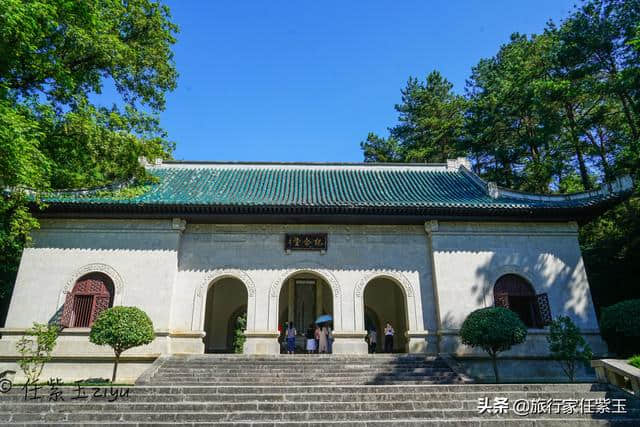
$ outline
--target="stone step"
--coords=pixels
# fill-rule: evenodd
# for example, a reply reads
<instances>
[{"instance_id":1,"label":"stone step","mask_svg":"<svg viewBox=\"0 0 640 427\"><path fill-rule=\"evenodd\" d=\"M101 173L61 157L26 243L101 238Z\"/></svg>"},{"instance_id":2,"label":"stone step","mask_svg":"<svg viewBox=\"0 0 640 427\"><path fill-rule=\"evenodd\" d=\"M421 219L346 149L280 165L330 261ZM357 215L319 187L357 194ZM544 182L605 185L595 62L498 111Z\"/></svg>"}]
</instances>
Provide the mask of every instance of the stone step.
<instances>
[{"instance_id":1,"label":"stone step","mask_svg":"<svg viewBox=\"0 0 640 427\"><path fill-rule=\"evenodd\" d=\"M154 385L132 386L116 386L112 388L128 389L138 394L199 394L203 393L218 394L251 394L274 393L292 394L325 393L333 394L338 393L350 394L355 393L430 393L434 394L447 393L487 393L518 392L574 392L611 391L609 385L597 383L535 383L479 384L475 383L462 385L451 384L441 385L351 385L329 386L303 385L285 386L253 385L234 386L226 385L212 386L172 386ZM23 394L22 386L16 385L8 394L0 394L0 401L4 398L15 394L19 395ZM82 386L87 390L99 389L108 391L111 387L93 386ZM77 386L60 386L60 389L69 392L77 390ZM42 390L48 389L48 385L42 385Z\"/></svg>"},{"instance_id":2,"label":"stone step","mask_svg":"<svg viewBox=\"0 0 640 427\"><path fill-rule=\"evenodd\" d=\"M325 411L329 408L333 411L356 411L363 412L442 409L447 410L477 410L478 404L478 399L459 400L414 400L410 399L389 401L385 400L377 401L339 401L334 398L333 400L319 401L310 400L306 401L277 401L273 402L251 401L232 402L186 401L156 402L123 401L115 402L69 402L65 401L55 402L5 402L0 409L0 416L12 413L28 413L35 414L49 412L60 413L71 412L75 413L94 412L232 412L274 412ZM640 411L640 404L627 401L625 405L627 410ZM590 396L589 399L606 398L611 399L611 396ZM554 397L566 400L566 397Z\"/></svg>"},{"instance_id":3,"label":"stone step","mask_svg":"<svg viewBox=\"0 0 640 427\"><path fill-rule=\"evenodd\" d=\"M452 372L448 368L427 368L371 370L373 369L359 370L340 370L320 369L308 370L300 369L295 371L282 369L283 370L255 370L249 369L245 370L241 369L233 370L199 369L179 369L175 368L167 369L163 368L159 374L168 375L184 375L188 374L193 375L261 375L265 374L274 375L281 375L285 374L298 375L315 375L319 374L348 375L356 376L365 375L369 375L373 373L390 375L395 374L427 374L443 372Z\"/></svg>"},{"instance_id":4,"label":"stone step","mask_svg":"<svg viewBox=\"0 0 640 427\"><path fill-rule=\"evenodd\" d=\"M346 371L366 371L371 369L382 370L402 370L425 369L450 369L445 365L422 364L410 365L391 365L371 366L361 365L357 366L345 365L331 365L315 364L307 366L296 365L296 369L307 371L327 370L343 372ZM183 365L163 365L163 369L179 371L185 368L196 370L221 371L223 372L230 371L244 371L249 370L258 371L262 371L266 370L275 372L291 370L292 366L290 365L267 367L259 365L241 365L237 364L231 365L218 365L214 364L202 365L197 365L185 364Z\"/></svg>"},{"instance_id":5,"label":"stone step","mask_svg":"<svg viewBox=\"0 0 640 427\"><path fill-rule=\"evenodd\" d=\"M189 365L185 365L180 367L168 367L165 365L158 368L163 371L172 372L204 371L216 373L242 372L263 373L300 372L329 372L344 373L379 372L388 372L435 371L450 370L451 368L447 366L437 366L423 365L408 367L395 367L391 366L379 367L358 367L351 368L347 366L339 367L329 367L320 365L316 365L307 367L297 366L287 366L270 368L255 366L242 366L226 367L206 366L198 367Z\"/></svg>"},{"instance_id":6,"label":"stone step","mask_svg":"<svg viewBox=\"0 0 640 427\"><path fill-rule=\"evenodd\" d=\"M128 397L145 396L152 398L156 396L170 396L174 398L189 398L193 396L210 396L215 399L233 398L233 396L258 398L266 396L281 396L283 400L293 397L297 399L306 396L340 396L346 397L389 396L397 396L404 397L419 396L420 399L432 397L447 396L451 398L461 398L465 396L520 395L532 396L561 395L578 397L596 394L627 394L621 391L611 390L603 385L596 384L580 386L570 387L549 385L547 389L534 386L519 387L514 385L508 385L504 387L496 387L476 385L455 386L449 385L424 385L414 386L410 385L392 386L249 386L229 386L225 385L211 386L173 386L169 387L157 386L150 386L121 387L121 390L127 389ZM84 392L88 395L93 395L95 390L99 390L97 398L113 395L108 387L83 387ZM2 401L9 399L18 399L24 397L24 389L15 387L9 393L0 395ZM76 395L78 391L77 387L64 386L59 388L64 395ZM39 396L47 392L49 386L40 386Z\"/></svg>"},{"instance_id":7,"label":"stone step","mask_svg":"<svg viewBox=\"0 0 640 427\"><path fill-rule=\"evenodd\" d=\"M198 361L180 360L169 360L164 362L165 366L179 366L183 365L196 366L252 366L275 367L285 367L294 364L300 366L375 366L446 366L445 362L439 361L416 360L408 361L392 361L394 360L373 362L352 360L308 359L286 359L274 361L221 361L213 359L209 360Z\"/></svg>"},{"instance_id":8,"label":"stone step","mask_svg":"<svg viewBox=\"0 0 640 427\"><path fill-rule=\"evenodd\" d=\"M460 420L456 419L442 420L430 420L429 425L460 427L470 427L491 426L502 427L506 426L523 427L538 427L542 426L575 427L628 426L638 427L638 419L618 419L614 422L604 419L566 419L560 418L552 420L524 420L520 418L500 418L493 420ZM311 421L297 422L280 422L276 421L244 423L240 422L182 422L181 425L197 426L201 425L214 426L231 426L274 427L282 426L291 427L323 427L327 426L344 427L371 427L388 426L390 422L386 420L353 420L348 422L332 421L315 422ZM156 422L152 423L124 422L102 422L99 426L114 427L125 425L133 425L143 427L150 426L175 425L175 422ZM426 421L420 420L393 419L393 425L399 427L409 427L424 426ZM51 427L66 426L85 426L87 423L80 422L76 423L72 422L64 423L47 422L46 425Z\"/></svg>"},{"instance_id":9,"label":"stone step","mask_svg":"<svg viewBox=\"0 0 640 427\"><path fill-rule=\"evenodd\" d=\"M344 366L325 366L321 365L298 366L294 366L301 371L318 371L355 372L374 370L385 370L389 371L398 370L431 369L451 369L447 366L441 365L431 365L421 364L409 366L391 366L387 365L381 366L360 366L356 367ZM267 372L291 371L292 366L278 366L271 367L244 365L225 366L217 365L203 365L199 366L186 364L181 366L171 366L163 365L161 369L174 370L174 371L188 369L225 372L229 370L232 371L253 371L260 372L269 371Z\"/></svg>"},{"instance_id":10,"label":"stone step","mask_svg":"<svg viewBox=\"0 0 640 427\"><path fill-rule=\"evenodd\" d=\"M640 405L640 400L632 399L624 392L608 391L578 392L521 392L517 391L507 392L470 392L448 393L362 393L341 394L323 393L295 394L269 393L254 394L232 393L225 394L203 393L180 394L176 393L139 393L134 389L126 396L118 398L116 402L124 401L129 402L152 402L156 399L163 399L168 402L306 402L331 401L354 402L403 401L407 400L418 401L453 401L474 400L484 397L491 399L495 397L506 397L512 400L524 398L529 399L571 399L620 398L629 399L630 404ZM23 393L14 393L3 396L0 401L4 404L14 403L33 404L40 404L48 400L48 391L40 394L43 398L36 401L25 399ZM89 402L103 402L112 398L108 395L104 397L92 397L90 392L88 399L78 400L72 398L77 396L77 391L63 391L64 401L82 404Z\"/></svg>"},{"instance_id":11,"label":"stone step","mask_svg":"<svg viewBox=\"0 0 640 427\"><path fill-rule=\"evenodd\" d=\"M49 412L40 414L16 413L11 415L5 414L0 416L0 422L12 423L55 422L89 422L93 423L112 422L172 422L176 423L193 422L261 422L269 421L290 422L346 421L383 420L394 423L398 419L417 419L425 421L434 420L470 420L501 419L498 415L479 416L477 410L455 409L448 410L438 409L433 410L369 411L331 411L313 412L309 411L293 412L273 412L249 411L227 412L91 412L56 413ZM564 414L544 414L527 417L526 420L582 419L587 420L599 417L614 421L618 418L640 420L640 413L636 411L631 411L627 414L578 414L569 416Z\"/></svg>"},{"instance_id":12,"label":"stone step","mask_svg":"<svg viewBox=\"0 0 640 427\"><path fill-rule=\"evenodd\" d=\"M455 374L454 372L442 370L443 371L417 372L369 372L347 373L343 375L335 372L313 372L309 373L303 372L273 372L261 374L253 372L251 373L235 373L231 374L211 373L201 373L190 371L182 373L174 372L162 372L154 375L154 378L165 378L169 379L180 378L187 378L191 377L196 378L208 377L215 378L256 378L256 375L261 375L270 378L309 378L313 379L320 378L365 378L386 377L390 378L399 377L429 377L439 375L444 375Z\"/></svg>"}]
</instances>

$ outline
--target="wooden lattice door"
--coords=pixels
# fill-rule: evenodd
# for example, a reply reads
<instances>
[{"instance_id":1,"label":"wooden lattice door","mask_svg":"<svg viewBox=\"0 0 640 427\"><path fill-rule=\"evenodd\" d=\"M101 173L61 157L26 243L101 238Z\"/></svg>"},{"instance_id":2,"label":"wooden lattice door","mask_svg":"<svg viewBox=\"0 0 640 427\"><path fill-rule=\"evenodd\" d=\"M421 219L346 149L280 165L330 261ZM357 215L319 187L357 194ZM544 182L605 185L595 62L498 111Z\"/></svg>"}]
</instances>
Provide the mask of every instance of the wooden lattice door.
<instances>
[{"instance_id":1,"label":"wooden lattice door","mask_svg":"<svg viewBox=\"0 0 640 427\"><path fill-rule=\"evenodd\" d=\"M77 281L72 291L67 295L64 306L61 322L62 326L67 327L90 327L100 313L105 309L111 306L113 301L113 285L110 279L103 275L96 274L83 277Z\"/></svg>"}]
</instances>

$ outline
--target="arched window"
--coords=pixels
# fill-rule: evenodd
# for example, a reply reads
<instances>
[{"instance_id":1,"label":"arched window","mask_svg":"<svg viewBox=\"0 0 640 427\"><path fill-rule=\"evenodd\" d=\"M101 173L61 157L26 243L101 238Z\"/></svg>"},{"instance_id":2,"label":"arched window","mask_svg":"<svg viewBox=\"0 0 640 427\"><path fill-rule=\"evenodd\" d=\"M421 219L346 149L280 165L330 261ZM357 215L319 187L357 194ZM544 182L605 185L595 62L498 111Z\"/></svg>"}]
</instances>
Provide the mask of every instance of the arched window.
<instances>
[{"instance_id":1,"label":"arched window","mask_svg":"<svg viewBox=\"0 0 640 427\"><path fill-rule=\"evenodd\" d=\"M91 273L80 278L74 286L72 291L67 295L64 306L62 315L61 324L65 327L90 327L101 311L113 305L114 288L112 280L107 276L101 273Z\"/></svg>"},{"instance_id":2,"label":"arched window","mask_svg":"<svg viewBox=\"0 0 640 427\"><path fill-rule=\"evenodd\" d=\"M502 307L507 308L517 313L520 318L527 327L532 328L541 328L550 322L551 318L547 294L545 293L536 295L534 290L530 283L521 277L515 274L506 274L499 278L494 286L494 303L496 307Z\"/></svg>"}]
</instances>

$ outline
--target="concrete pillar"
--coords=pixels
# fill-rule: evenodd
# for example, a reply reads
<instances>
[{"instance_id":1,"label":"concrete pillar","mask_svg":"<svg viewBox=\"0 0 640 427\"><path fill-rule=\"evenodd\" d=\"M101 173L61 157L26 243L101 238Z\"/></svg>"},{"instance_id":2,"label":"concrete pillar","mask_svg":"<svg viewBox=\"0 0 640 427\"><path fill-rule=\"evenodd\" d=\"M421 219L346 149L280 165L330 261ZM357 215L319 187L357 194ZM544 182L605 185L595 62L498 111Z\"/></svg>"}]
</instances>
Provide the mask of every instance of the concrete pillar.
<instances>
[{"instance_id":1,"label":"concrete pillar","mask_svg":"<svg viewBox=\"0 0 640 427\"><path fill-rule=\"evenodd\" d=\"M366 331L359 332L357 331L334 331L333 333L334 341L332 349L333 354L368 354L368 347L365 341Z\"/></svg>"},{"instance_id":2,"label":"concrete pillar","mask_svg":"<svg viewBox=\"0 0 640 427\"><path fill-rule=\"evenodd\" d=\"M322 314L323 304L323 284L321 281L317 281L315 286L316 290L316 318Z\"/></svg>"},{"instance_id":3,"label":"concrete pillar","mask_svg":"<svg viewBox=\"0 0 640 427\"><path fill-rule=\"evenodd\" d=\"M288 320L289 322L293 322L295 320L294 316L295 296L295 284L294 279L289 279L288 282Z\"/></svg>"},{"instance_id":4,"label":"concrete pillar","mask_svg":"<svg viewBox=\"0 0 640 427\"><path fill-rule=\"evenodd\" d=\"M429 352L432 353L435 351L432 349L428 349L427 343L428 343L427 339L429 335L427 331L408 331L404 333L407 340L407 353L425 353Z\"/></svg>"}]
</instances>

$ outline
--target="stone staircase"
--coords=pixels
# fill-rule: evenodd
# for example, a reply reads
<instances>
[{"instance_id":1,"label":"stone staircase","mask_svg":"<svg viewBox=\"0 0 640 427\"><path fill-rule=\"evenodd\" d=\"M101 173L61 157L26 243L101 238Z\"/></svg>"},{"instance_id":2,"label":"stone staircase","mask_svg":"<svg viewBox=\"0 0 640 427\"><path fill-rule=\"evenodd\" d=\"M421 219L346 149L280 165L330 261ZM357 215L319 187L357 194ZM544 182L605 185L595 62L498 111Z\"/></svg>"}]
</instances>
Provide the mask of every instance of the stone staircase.
<instances>
[{"instance_id":1,"label":"stone staircase","mask_svg":"<svg viewBox=\"0 0 640 427\"><path fill-rule=\"evenodd\" d=\"M467 426L501 425L526 426L583 426L616 425L640 426L640 400L621 390L601 384L464 384L468 379L452 371L443 360L429 357L380 355L368 356L286 356L257 357L224 355L176 356L159 359L124 396L122 386L119 394L104 390L96 396L91 388L86 389L87 399L72 399L78 395L77 387L60 387L65 401L49 401L50 389L47 385L39 391L43 399L30 400L18 386L0 397L0 424L47 424L153 425L174 424L188 425L265 426L417 426L428 425ZM565 414L552 411L526 417L515 414L512 404L520 399L530 402L574 402L579 405L586 401L625 399L626 414L598 413L587 413ZM510 405L505 413L478 412L479 400L493 406L494 398L507 398Z\"/></svg>"},{"instance_id":2,"label":"stone staircase","mask_svg":"<svg viewBox=\"0 0 640 427\"><path fill-rule=\"evenodd\" d=\"M372 385L395 384L444 384L470 382L470 379L455 372L440 358L411 355L395 355L382 354L369 356L311 355L250 356L232 355L213 355L177 356L161 359L156 365L156 370L149 372L138 380L138 384L171 385Z\"/></svg>"}]
</instances>

